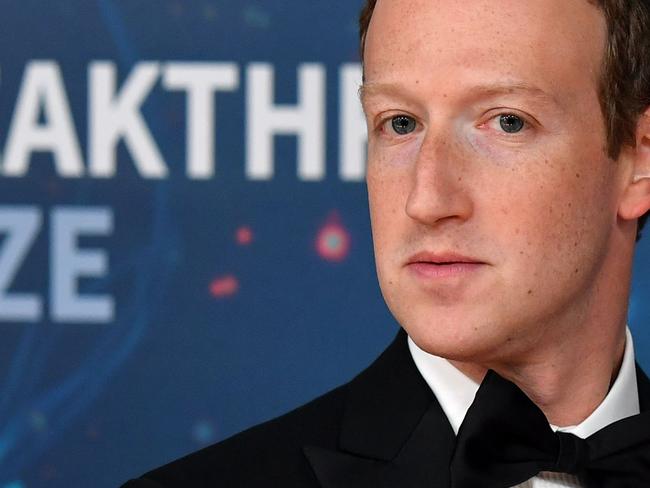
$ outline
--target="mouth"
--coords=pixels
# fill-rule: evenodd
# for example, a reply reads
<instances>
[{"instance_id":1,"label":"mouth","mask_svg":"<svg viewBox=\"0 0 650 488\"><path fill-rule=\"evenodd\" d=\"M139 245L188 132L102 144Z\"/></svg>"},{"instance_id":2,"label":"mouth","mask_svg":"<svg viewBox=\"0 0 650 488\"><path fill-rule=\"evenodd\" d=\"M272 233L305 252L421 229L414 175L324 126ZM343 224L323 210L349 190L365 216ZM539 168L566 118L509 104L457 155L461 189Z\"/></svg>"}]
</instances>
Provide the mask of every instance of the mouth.
<instances>
[{"instance_id":1,"label":"mouth","mask_svg":"<svg viewBox=\"0 0 650 488\"><path fill-rule=\"evenodd\" d=\"M477 259L452 252L435 253L431 252L421 252L412 256L408 259L407 264L413 264L420 263L438 265L471 264L486 264L486 263Z\"/></svg>"},{"instance_id":2,"label":"mouth","mask_svg":"<svg viewBox=\"0 0 650 488\"><path fill-rule=\"evenodd\" d=\"M427 252L420 252L410 257L406 263L406 267L416 273L416 275L429 279L434 278L444 278L467 275L480 269L488 263L472 257L463 255L453 252L443 252L439 253Z\"/></svg>"}]
</instances>

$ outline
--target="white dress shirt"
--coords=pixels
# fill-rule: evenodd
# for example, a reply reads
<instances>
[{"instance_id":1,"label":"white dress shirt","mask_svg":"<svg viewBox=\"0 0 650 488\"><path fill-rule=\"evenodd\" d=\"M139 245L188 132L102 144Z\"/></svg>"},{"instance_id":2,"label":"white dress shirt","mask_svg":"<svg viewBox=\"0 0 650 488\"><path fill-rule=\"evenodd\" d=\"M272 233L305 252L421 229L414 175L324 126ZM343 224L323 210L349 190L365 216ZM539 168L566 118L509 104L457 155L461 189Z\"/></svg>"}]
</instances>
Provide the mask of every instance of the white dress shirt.
<instances>
[{"instance_id":1,"label":"white dress shirt","mask_svg":"<svg viewBox=\"0 0 650 488\"><path fill-rule=\"evenodd\" d=\"M480 385L466 376L445 359L429 354L418 347L409 336L408 343L410 351L417 368L437 398L456 435ZM640 413L635 364L633 341L629 328L627 328L624 357L617 378L603 401L590 416L578 425L559 428L551 424L552 429L572 433L581 438L586 438L610 424L624 418ZM542 472L533 478L512 488L582 488L576 477L569 474Z\"/></svg>"}]
</instances>

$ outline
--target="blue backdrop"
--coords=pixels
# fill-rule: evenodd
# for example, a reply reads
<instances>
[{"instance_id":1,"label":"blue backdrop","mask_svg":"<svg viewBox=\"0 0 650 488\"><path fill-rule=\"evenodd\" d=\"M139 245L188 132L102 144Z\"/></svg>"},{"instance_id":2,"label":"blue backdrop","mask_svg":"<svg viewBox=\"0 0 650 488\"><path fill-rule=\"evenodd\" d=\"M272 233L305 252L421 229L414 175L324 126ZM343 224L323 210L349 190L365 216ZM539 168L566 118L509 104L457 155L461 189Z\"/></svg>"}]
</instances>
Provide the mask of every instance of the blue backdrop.
<instances>
[{"instance_id":1,"label":"blue backdrop","mask_svg":"<svg viewBox=\"0 0 650 488\"><path fill-rule=\"evenodd\" d=\"M396 326L381 298L375 278L363 170L363 126L355 97L359 74L356 20L361 1L282 0L277 2L202 0L65 0L2 2L0 36L0 488L49 487L112 487L139 473L284 412L345 381L371 361L393 336ZM650 369L649 280L644 272L650 261L650 240L639 243L630 319L640 363Z\"/></svg>"}]
</instances>

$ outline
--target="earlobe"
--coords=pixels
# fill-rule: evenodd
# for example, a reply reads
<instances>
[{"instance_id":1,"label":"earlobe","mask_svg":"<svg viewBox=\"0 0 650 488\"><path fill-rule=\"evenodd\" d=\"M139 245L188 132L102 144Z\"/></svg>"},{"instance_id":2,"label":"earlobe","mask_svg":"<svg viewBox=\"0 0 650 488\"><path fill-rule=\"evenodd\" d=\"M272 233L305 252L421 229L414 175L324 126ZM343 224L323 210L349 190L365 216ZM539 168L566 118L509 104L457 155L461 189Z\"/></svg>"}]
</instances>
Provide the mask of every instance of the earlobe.
<instances>
[{"instance_id":1,"label":"earlobe","mask_svg":"<svg viewBox=\"0 0 650 488\"><path fill-rule=\"evenodd\" d=\"M650 108L639 117L637 125L635 147L631 149L629 156L632 160L633 170L631 180L627 185L619 206L619 217L628 220L632 220L637 219L650 210Z\"/></svg>"},{"instance_id":2,"label":"earlobe","mask_svg":"<svg viewBox=\"0 0 650 488\"><path fill-rule=\"evenodd\" d=\"M627 189L623 199L619 206L619 217L626 220L632 220L637 219L646 213L650 210L650 175L639 179L630 184Z\"/></svg>"}]
</instances>

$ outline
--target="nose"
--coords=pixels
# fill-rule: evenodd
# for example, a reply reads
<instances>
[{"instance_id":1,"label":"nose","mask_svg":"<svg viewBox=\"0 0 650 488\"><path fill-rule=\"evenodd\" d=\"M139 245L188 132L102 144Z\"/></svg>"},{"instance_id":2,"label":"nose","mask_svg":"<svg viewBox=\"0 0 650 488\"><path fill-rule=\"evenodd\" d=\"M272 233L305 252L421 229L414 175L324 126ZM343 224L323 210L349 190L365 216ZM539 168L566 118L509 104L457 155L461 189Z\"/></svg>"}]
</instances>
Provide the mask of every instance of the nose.
<instances>
[{"instance_id":1,"label":"nose","mask_svg":"<svg viewBox=\"0 0 650 488\"><path fill-rule=\"evenodd\" d=\"M427 137L421 147L416 160L412 168L410 189L406 204L406 212L408 216L422 224L429 226L452 221L461 222L465 221L471 217L474 207L467 178L467 169L466 158L463 154L462 148L453 146L448 140L437 140L433 137Z\"/></svg>"}]
</instances>

